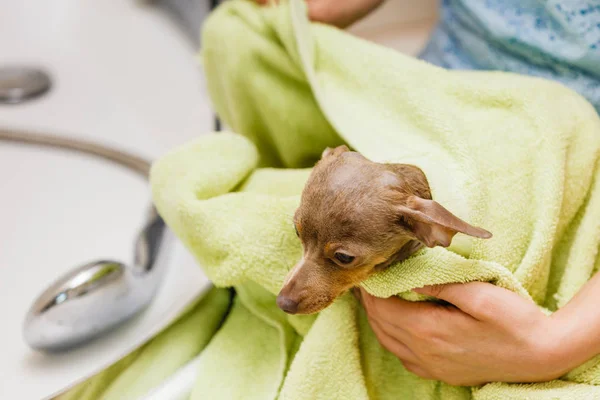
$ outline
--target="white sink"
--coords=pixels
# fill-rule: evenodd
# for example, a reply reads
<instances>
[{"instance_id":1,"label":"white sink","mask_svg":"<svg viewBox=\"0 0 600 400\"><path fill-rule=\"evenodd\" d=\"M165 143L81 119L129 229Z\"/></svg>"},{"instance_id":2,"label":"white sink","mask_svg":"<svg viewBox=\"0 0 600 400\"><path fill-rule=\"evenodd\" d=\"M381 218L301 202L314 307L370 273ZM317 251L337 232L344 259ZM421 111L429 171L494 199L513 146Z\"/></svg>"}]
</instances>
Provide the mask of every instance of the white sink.
<instances>
[{"instance_id":1,"label":"white sink","mask_svg":"<svg viewBox=\"0 0 600 400\"><path fill-rule=\"evenodd\" d=\"M150 201L148 186L142 179L119 166L77 154L15 145L0 142L0 311L4 321L0 339L0 398L42 399L112 363L137 346L163 327L207 287L207 279L180 245L176 246L165 282L151 307L135 320L88 346L60 355L44 355L28 350L21 337L21 323L27 309L37 294L54 279L74 266L99 258L111 258L128 262L132 261L133 241ZM0 1L0 66L7 64L39 65L51 73L54 87L45 97L20 105L0 105L0 128L34 129L42 133L68 135L105 143L151 159L172 148L212 129L213 119L192 44L159 9L131 0Z\"/></svg>"}]
</instances>

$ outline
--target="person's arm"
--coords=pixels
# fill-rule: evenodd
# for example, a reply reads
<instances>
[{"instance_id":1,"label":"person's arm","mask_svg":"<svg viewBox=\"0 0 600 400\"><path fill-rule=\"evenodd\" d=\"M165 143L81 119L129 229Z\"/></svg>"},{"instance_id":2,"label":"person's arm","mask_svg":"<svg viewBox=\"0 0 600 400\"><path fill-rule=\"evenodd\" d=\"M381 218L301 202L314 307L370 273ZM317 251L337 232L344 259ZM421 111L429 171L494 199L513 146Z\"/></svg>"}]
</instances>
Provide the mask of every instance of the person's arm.
<instances>
[{"instance_id":1,"label":"person's arm","mask_svg":"<svg viewBox=\"0 0 600 400\"><path fill-rule=\"evenodd\" d=\"M564 356L564 362L568 364L565 373L578 366L600 353L600 274L596 273L573 298L569 303L554 313L550 318L555 331L555 345L563 348L561 352Z\"/></svg>"},{"instance_id":2,"label":"person's arm","mask_svg":"<svg viewBox=\"0 0 600 400\"><path fill-rule=\"evenodd\" d=\"M497 381L506 382L535 382L555 379L600 353L600 313L596 310L600 301L600 276L596 275L582 289L570 303L549 317L543 314L535 304L514 293L488 283L476 282L464 284L451 284L423 288L415 291L445 300L453 305L448 306L429 302L409 302L396 297L385 299L375 298L361 289L360 298L375 334L383 346L399 357L407 369L424 378L441 380L454 385L474 385Z\"/></svg>"},{"instance_id":3,"label":"person's arm","mask_svg":"<svg viewBox=\"0 0 600 400\"><path fill-rule=\"evenodd\" d=\"M384 0L307 0L307 4L309 17L312 21L319 22L339 27L340 28L345 28L363 18L382 4ZM263 6L273 0L254 0Z\"/></svg>"}]
</instances>

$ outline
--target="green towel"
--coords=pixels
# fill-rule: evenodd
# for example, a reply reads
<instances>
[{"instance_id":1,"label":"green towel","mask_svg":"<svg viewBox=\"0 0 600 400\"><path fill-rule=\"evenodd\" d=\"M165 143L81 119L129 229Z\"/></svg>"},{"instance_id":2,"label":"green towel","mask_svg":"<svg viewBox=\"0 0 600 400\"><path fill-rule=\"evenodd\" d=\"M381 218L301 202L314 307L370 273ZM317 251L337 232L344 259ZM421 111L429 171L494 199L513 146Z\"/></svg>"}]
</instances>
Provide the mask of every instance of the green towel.
<instances>
[{"instance_id":1,"label":"green towel","mask_svg":"<svg viewBox=\"0 0 600 400\"><path fill-rule=\"evenodd\" d=\"M182 366L193 358L205 347L219 327L229 307L230 297L228 290L213 288L175 322L149 342L102 372L76 386L64 394L57 397L57 400L92 400L99 399L108 400L137 399L142 397L174 373Z\"/></svg>"},{"instance_id":2,"label":"green towel","mask_svg":"<svg viewBox=\"0 0 600 400\"><path fill-rule=\"evenodd\" d=\"M216 286L234 286L238 294L231 316L206 349L192 399L415 399L600 398L600 361L596 358L557 381L527 385L495 383L476 388L452 387L439 382L423 380L404 370L400 362L378 344L353 296L346 294L317 316L287 316L275 307L275 297L287 272L301 256L301 246L293 230L292 217L311 166L326 146L346 143L373 161L410 163L421 167L429 178L434 198L461 218L494 233L492 240L477 240L458 235L450 248L426 249L362 283L366 290L379 297L398 295L417 300L410 290L428 284L485 280L530 297L549 313L563 306L597 270L600 229L600 193L598 167L600 151L600 121L592 106L577 94L554 82L503 73L446 71L353 37L332 27L308 23L302 2L295 0L264 9L244 0L226 2L207 20L203 34L203 62L214 107L235 134L210 135L173 151L154 164L151 175L154 199L162 217L194 254Z\"/></svg>"}]
</instances>

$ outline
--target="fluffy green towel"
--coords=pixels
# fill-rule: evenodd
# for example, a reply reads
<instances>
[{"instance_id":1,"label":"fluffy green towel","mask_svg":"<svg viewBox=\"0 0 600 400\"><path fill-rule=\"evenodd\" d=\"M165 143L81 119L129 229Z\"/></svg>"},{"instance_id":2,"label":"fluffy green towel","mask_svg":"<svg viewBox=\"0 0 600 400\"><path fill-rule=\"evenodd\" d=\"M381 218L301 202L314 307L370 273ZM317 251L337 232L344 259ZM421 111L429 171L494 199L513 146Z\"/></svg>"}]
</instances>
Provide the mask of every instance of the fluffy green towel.
<instances>
[{"instance_id":1,"label":"fluffy green towel","mask_svg":"<svg viewBox=\"0 0 600 400\"><path fill-rule=\"evenodd\" d=\"M108 400L135 399L140 398L160 384L180 367L193 358L203 349L213 336L219 327L229 307L230 301L229 291L224 289L213 289L195 304L175 322L148 343L105 370L75 387L57 398L57 400L92 400L99 399Z\"/></svg>"},{"instance_id":2,"label":"fluffy green towel","mask_svg":"<svg viewBox=\"0 0 600 400\"><path fill-rule=\"evenodd\" d=\"M229 319L207 347L192 399L407 399L600 398L600 366L597 358L557 381L527 385L495 383L476 388L455 387L420 379L405 370L397 359L379 346L355 300L347 294L316 316L287 316L276 308L275 297L287 272L302 254L291 220L309 169L286 169L311 166L325 147L344 142L374 161L412 163L422 168L430 180L434 198L461 218L494 233L494 238L486 241L457 236L450 249L427 249L371 278L362 285L376 296L400 295L416 300L407 291L428 284L485 280L529 296L550 313L565 304L597 270L600 232L600 193L598 167L600 151L600 121L593 108L577 94L554 82L502 73L446 71L355 38L335 28L309 23L300 0L293 0L276 7L261 8L248 1L228 1L207 20L203 34L203 61L214 106L230 128L250 139L227 133L208 136L171 152L156 163L151 173L155 202L165 220L197 258L217 286L234 286L239 294Z\"/></svg>"}]
</instances>

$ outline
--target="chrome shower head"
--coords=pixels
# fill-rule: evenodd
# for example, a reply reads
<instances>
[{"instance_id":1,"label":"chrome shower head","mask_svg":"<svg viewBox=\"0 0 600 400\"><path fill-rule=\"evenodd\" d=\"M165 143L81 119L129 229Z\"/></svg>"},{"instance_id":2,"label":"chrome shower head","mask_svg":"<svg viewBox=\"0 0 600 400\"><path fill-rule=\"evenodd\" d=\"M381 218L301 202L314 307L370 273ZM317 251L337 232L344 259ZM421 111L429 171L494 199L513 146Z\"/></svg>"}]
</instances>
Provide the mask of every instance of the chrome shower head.
<instances>
[{"instance_id":1,"label":"chrome shower head","mask_svg":"<svg viewBox=\"0 0 600 400\"><path fill-rule=\"evenodd\" d=\"M147 307L154 297L165 271L168 242L166 236L168 232L162 218L153 212L153 216L140 233L135 246L136 252L134 265L129 266L117 261L103 260L92 262L70 271L50 285L35 301L27 313L23 326L23 336L29 346L38 350L55 351L71 348L94 338L126 321Z\"/></svg>"}]
</instances>

